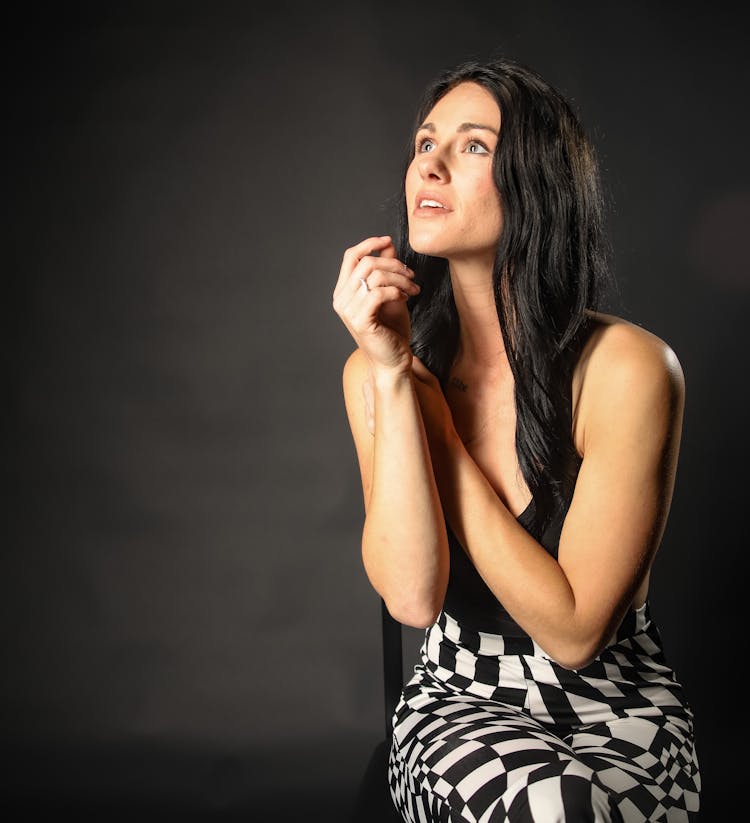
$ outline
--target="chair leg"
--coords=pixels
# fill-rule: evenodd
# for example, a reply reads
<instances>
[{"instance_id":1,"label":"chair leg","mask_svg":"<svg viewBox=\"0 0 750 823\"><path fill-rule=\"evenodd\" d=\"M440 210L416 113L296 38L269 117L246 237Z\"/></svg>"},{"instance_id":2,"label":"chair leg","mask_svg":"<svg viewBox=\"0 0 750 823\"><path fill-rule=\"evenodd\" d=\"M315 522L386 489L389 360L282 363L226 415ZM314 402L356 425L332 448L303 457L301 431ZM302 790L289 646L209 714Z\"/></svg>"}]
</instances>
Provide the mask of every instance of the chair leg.
<instances>
[{"instance_id":1,"label":"chair leg","mask_svg":"<svg viewBox=\"0 0 750 823\"><path fill-rule=\"evenodd\" d=\"M385 732L386 740L390 743L392 732L392 718L403 687L403 669L402 636L401 624L392 617L388 611L384 601L381 597L382 638L383 642L383 663L385 714Z\"/></svg>"},{"instance_id":2,"label":"chair leg","mask_svg":"<svg viewBox=\"0 0 750 823\"><path fill-rule=\"evenodd\" d=\"M352 815L348 823L403 823L401 816L394 804L390 794L387 777L387 767L390 744L390 740L384 740L379 743L372 753L358 790Z\"/></svg>"}]
</instances>

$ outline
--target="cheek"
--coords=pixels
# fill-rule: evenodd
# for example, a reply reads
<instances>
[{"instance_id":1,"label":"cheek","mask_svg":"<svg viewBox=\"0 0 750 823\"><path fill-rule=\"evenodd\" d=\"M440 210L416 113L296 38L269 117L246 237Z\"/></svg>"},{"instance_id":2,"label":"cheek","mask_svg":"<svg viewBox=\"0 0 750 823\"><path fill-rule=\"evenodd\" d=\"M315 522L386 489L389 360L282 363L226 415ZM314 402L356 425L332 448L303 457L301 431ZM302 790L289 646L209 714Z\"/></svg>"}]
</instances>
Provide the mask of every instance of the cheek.
<instances>
[{"instance_id":1,"label":"cheek","mask_svg":"<svg viewBox=\"0 0 750 823\"><path fill-rule=\"evenodd\" d=\"M492 180L489 181L483 180L477 189L477 194L476 201L486 222L490 223L499 230L502 226L502 212L498 193Z\"/></svg>"},{"instance_id":2,"label":"cheek","mask_svg":"<svg viewBox=\"0 0 750 823\"><path fill-rule=\"evenodd\" d=\"M416 170L414 160L407 169L405 177L405 189L408 201L410 193L414 192L416 189L416 185L418 181L418 175Z\"/></svg>"}]
</instances>

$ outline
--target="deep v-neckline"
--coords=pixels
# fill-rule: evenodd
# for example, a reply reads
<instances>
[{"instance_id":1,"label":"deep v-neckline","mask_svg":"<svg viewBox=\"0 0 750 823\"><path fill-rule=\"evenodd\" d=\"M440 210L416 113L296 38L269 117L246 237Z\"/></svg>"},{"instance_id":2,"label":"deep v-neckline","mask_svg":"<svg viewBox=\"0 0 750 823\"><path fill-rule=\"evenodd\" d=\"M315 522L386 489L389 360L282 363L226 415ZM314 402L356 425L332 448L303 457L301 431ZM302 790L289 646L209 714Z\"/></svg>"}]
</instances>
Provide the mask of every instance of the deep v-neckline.
<instances>
[{"instance_id":1,"label":"deep v-neckline","mask_svg":"<svg viewBox=\"0 0 750 823\"><path fill-rule=\"evenodd\" d=\"M515 518L519 523L523 520L527 519L533 507L534 501L533 496L527 505L522 512L518 514Z\"/></svg>"}]
</instances>

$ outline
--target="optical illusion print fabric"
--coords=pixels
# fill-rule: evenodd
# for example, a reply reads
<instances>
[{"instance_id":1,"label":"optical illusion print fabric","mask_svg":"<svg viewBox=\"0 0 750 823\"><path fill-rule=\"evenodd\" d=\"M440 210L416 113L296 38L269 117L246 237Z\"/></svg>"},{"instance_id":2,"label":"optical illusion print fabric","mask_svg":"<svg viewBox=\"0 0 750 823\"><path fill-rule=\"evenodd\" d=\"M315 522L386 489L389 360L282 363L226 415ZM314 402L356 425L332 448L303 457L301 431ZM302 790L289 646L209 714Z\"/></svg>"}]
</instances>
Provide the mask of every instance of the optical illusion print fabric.
<instances>
[{"instance_id":1,"label":"optical illusion print fabric","mask_svg":"<svg viewBox=\"0 0 750 823\"><path fill-rule=\"evenodd\" d=\"M626 617L612 642L593 663L576 671L566 669L552 661L530 637L511 637L468 629L444 611L427 632L413 676L405 686L393 718L393 737L388 769L391 796L403 819L411 823L486 823L505 820L514 823L600 822L647 823L697 821L701 777L693 742L693 715L664 656L658 631L646 604Z\"/></svg>"}]
</instances>

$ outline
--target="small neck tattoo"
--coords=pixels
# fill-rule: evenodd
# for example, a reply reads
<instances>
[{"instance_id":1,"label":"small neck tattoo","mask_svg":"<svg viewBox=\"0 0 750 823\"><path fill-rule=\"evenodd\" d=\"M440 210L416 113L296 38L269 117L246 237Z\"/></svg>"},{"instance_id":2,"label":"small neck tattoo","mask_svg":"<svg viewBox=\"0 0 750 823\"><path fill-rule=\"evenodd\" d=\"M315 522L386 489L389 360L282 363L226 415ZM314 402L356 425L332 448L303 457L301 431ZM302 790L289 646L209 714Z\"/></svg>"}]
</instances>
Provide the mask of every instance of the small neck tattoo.
<instances>
[{"instance_id":1,"label":"small neck tattoo","mask_svg":"<svg viewBox=\"0 0 750 823\"><path fill-rule=\"evenodd\" d=\"M466 393L468 386L461 379L453 375L450 380L450 385L459 390Z\"/></svg>"}]
</instances>

